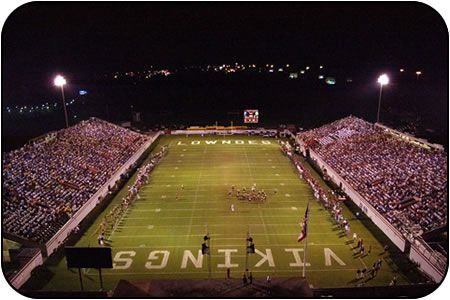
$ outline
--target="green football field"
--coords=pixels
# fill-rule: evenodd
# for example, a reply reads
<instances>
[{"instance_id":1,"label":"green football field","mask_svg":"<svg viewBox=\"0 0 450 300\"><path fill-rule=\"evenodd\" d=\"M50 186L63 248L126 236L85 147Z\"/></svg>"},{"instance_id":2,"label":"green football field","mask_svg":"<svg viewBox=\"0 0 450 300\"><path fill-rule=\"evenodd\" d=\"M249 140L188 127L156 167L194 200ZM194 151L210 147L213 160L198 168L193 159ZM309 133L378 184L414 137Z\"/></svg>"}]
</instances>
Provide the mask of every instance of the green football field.
<instances>
[{"instance_id":1,"label":"green football field","mask_svg":"<svg viewBox=\"0 0 450 300\"><path fill-rule=\"evenodd\" d=\"M393 277L397 276L399 284L408 284L415 280L414 271L397 252L382 253L386 237L369 228L366 221L357 218L344 206L344 216L350 220L351 230L357 232L372 253L363 257L357 256L356 243L350 242L351 236L344 236L329 214L315 199L307 183L301 179L289 160L281 151L277 140L258 137L236 136L162 136L153 152L165 145L169 145L168 154L152 172L148 184L141 189L139 198L128 210L110 237L115 269L103 269L104 286L108 290L114 289L120 279L137 280L153 279L208 278L208 264L210 264L212 278L226 278L226 268L230 268L232 277L241 278L246 266L246 239L248 229L256 244L257 253L249 255L247 264L254 277L302 276L305 242L297 243L300 226L308 201L310 202L310 219L306 263L306 278L313 287L348 287L363 283L367 286L388 285ZM79 290L78 270L67 270L65 258L58 261L52 260L47 265L51 275L41 289L46 290ZM227 195L232 186L250 188L255 182L258 190L265 190L268 195L267 202L259 204L243 202ZM106 212L119 202L126 192L126 186L85 233L76 246L97 246L97 235L95 231ZM357 269L370 268L379 257L384 261L381 270L374 279L355 280ZM85 290L98 290L99 285L97 269L88 269L83 272ZM210 258L198 254L207 228L211 238ZM230 211L231 204L235 204L235 212Z\"/></svg>"}]
</instances>

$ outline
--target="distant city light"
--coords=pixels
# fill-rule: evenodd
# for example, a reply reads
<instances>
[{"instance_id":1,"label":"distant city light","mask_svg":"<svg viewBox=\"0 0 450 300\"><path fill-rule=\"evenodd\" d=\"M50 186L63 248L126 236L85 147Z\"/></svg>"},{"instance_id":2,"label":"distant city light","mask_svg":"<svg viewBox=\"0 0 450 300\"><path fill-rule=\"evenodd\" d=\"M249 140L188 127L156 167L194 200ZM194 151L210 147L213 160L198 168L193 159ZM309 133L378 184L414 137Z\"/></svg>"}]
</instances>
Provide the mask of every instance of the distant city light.
<instances>
[{"instance_id":1,"label":"distant city light","mask_svg":"<svg viewBox=\"0 0 450 300\"><path fill-rule=\"evenodd\" d=\"M335 78L331 77L327 77L325 80L325 82L329 85L335 85L336 83L336 82Z\"/></svg>"},{"instance_id":2,"label":"distant city light","mask_svg":"<svg viewBox=\"0 0 450 300\"><path fill-rule=\"evenodd\" d=\"M320 75L319 74L318 79L322 80L320 79L324 79L324 75Z\"/></svg>"},{"instance_id":3,"label":"distant city light","mask_svg":"<svg viewBox=\"0 0 450 300\"><path fill-rule=\"evenodd\" d=\"M286 64L287 69L290 65L288 64Z\"/></svg>"},{"instance_id":4,"label":"distant city light","mask_svg":"<svg viewBox=\"0 0 450 300\"><path fill-rule=\"evenodd\" d=\"M290 73L289 76L289 78L294 79L298 78L298 73Z\"/></svg>"},{"instance_id":5,"label":"distant city light","mask_svg":"<svg viewBox=\"0 0 450 300\"><path fill-rule=\"evenodd\" d=\"M320 65L319 68L322 69L323 69L323 65Z\"/></svg>"},{"instance_id":6,"label":"distant city light","mask_svg":"<svg viewBox=\"0 0 450 300\"><path fill-rule=\"evenodd\" d=\"M400 70L400 72L404 72L405 71L402 67Z\"/></svg>"},{"instance_id":7,"label":"distant city light","mask_svg":"<svg viewBox=\"0 0 450 300\"><path fill-rule=\"evenodd\" d=\"M306 70L309 70L311 68L308 66L306 66Z\"/></svg>"},{"instance_id":8,"label":"distant city light","mask_svg":"<svg viewBox=\"0 0 450 300\"><path fill-rule=\"evenodd\" d=\"M418 70L419 71L416 71L417 80L421 74L422 76L422 71Z\"/></svg>"},{"instance_id":9,"label":"distant city light","mask_svg":"<svg viewBox=\"0 0 450 300\"><path fill-rule=\"evenodd\" d=\"M303 74L305 73L305 70L301 70L300 73Z\"/></svg>"},{"instance_id":10,"label":"distant city light","mask_svg":"<svg viewBox=\"0 0 450 300\"><path fill-rule=\"evenodd\" d=\"M87 91L85 90L80 90L79 93L79 95L86 95L87 93Z\"/></svg>"},{"instance_id":11,"label":"distant city light","mask_svg":"<svg viewBox=\"0 0 450 300\"><path fill-rule=\"evenodd\" d=\"M381 77L380 75L377 81L380 85L385 85L389 83L389 78L386 74L382 74Z\"/></svg>"},{"instance_id":12,"label":"distant city light","mask_svg":"<svg viewBox=\"0 0 450 300\"><path fill-rule=\"evenodd\" d=\"M278 70L279 72L283 72L283 68L279 68Z\"/></svg>"}]
</instances>

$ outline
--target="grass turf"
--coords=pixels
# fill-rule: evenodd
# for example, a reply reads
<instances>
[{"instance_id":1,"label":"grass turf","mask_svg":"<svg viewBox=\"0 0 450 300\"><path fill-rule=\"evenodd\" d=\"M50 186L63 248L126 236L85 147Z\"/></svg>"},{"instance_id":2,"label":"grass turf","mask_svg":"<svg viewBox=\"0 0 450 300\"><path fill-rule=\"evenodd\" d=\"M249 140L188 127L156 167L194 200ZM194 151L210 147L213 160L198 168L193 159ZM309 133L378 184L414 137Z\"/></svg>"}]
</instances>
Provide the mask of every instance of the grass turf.
<instances>
[{"instance_id":1,"label":"grass turf","mask_svg":"<svg viewBox=\"0 0 450 300\"><path fill-rule=\"evenodd\" d=\"M241 278L246 266L245 245L246 234L249 229L257 249L266 255L269 248L272 254L274 266L270 266L267 260L258 266L254 266L264 257L258 254L249 255L248 265L254 277L301 276L303 267L295 265L294 251L303 261L303 251L290 249L304 249L304 242L297 243L300 226L308 201L310 201L310 215L307 256L306 278L313 287L350 287L362 282L366 286L388 285L393 277L397 276L399 284L408 284L418 280L413 267L397 253L382 253L385 239L381 233L368 229L367 221L358 219L344 206L344 216L350 220L351 230L356 232L363 239L367 249L371 247L371 254L363 257L356 255L355 243L350 242L351 237L344 236L328 213L314 198L311 190L305 181L300 179L292 164L281 152L277 140L243 136L191 136L163 136L154 151L163 145L169 145L169 153L152 172L148 184L140 190L140 198L131 206L110 238L114 258L122 252L122 258L131 258L131 265L124 269L106 269L102 271L105 288L109 290L114 288L120 279L136 280L149 279L208 278L208 260L205 255L201 268L196 268L190 259L185 268L181 268L185 250L190 250L196 259L207 227L211 237L211 269L213 278L226 278L226 268L219 265L225 263L224 249L233 249L237 252L231 253L231 277ZM79 290L78 270L67 270L65 259L50 259L46 266L51 273L40 288L44 290ZM268 195L268 202L261 204L243 202L227 195L231 185L250 188L255 182L258 190L264 189ZM80 246L97 246L97 236L95 232L105 213L126 194L126 186L75 245ZM374 279L355 280L357 269L370 268L378 258L383 258L383 267ZM86 291L99 289L98 270L85 270L83 277ZM331 249L345 265L341 265L331 257L331 265L325 265L325 248ZM169 251L165 268L158 268L163 262L164 253L156 252L149 258L151 251ZM116 267L126 266L126 262L115 259ZM236 208L232 213L230 207L233 202ZM244 144L235 144L238 139ZM261 142L270 140L270 145ZM205 143L216 140L216 144Z\"/></svg>"}]
</instances>

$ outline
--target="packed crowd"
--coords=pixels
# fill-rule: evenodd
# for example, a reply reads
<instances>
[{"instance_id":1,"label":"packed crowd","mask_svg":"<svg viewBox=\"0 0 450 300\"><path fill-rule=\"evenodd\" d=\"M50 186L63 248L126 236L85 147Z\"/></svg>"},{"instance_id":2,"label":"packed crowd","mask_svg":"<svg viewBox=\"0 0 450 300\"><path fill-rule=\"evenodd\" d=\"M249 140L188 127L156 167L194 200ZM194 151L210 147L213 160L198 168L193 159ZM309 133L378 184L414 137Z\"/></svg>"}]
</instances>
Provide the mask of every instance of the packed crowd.
<instances>
[{"instance_id":1,"label":"packed crowd","mask_svg":"<svg viewBox=\"0 0 450 300\"><path fill-rule=\"evenodd\" d=\"M123 198L120 204L116 206L110 211L107 214L104 218L97 231L99 232L98 241L99 245L104 246L105 236L108 231L110 235L114 229L117 225L121 219L123 215L128 208L136 199L140 199L139 192L143 185L149 182L148 181L150 173L164 156L166 155L168 148L167 146L163 146L159 152L150 158L149 162L140 168L138 170L137 176L134 182L131 186L128 186L128 191L127 196Z\"/></svg>"},{"instance_id":2,"label":"packed crowd","mask_svg":"<svg viewBox=\"0 0 450 300\"><path fill-rule=\"evenodd\" d=\"M10 152L3 155L3 199L2 203L3 227L5 232L27 239L42 242L49 240L70 218L74 213L78 211L145 142L145 136L104 121L95 118L91 118L67 129L60 130L55 134L33 141L19 149Z\"/></svg>"},{"instance_id":3,"label":"packed crowd","mask_svg":"<svg viewBox=\"0 0 450 300\"><path fill-rule=\"evenodd\" d=\"M314 150L328 164L348 183L392 224L408 236L415 236L447 224L447 199L448 195L447 184L447 155L443 150L428 149L391 135L380 128L363 120L351 116L312 130L300 133L299 137L305 147Z\"/></svg>"}]
</instances>

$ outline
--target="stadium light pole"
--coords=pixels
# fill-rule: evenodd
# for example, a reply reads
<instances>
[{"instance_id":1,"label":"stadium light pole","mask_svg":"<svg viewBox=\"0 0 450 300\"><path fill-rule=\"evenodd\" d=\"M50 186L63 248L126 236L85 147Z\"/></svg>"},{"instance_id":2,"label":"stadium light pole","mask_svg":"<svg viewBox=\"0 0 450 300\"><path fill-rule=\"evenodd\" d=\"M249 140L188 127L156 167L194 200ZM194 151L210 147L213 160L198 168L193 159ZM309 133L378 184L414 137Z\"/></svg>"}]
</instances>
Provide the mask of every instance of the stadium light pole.
<instances>
[{"instance_id":1,"label":"stadium light pole","mask_svg":"<svg viewBox=\"0 0 450 300\"><path fill-rule=\"evenodd\" d=\"M64 111L66 128L68 128L68 118L66 105L64 91L64 85L67 83L65 78L63 76L59 75L57 75L54 80L54 85L60 87L62 96L63 106Z\"/></svg>"},{"instance_id":2,"label":"stadium light pole","mask_svg":"<svg viewBox=\"0 0 450 300\"><path fill-rule=\"evenodd\" d=\"M380 75L377 82L380 84L380 88L379 99L377 115L377 123L379 123L380 108L381 104L382 93L383 85L387 85L389 82L389 77L385 74L381 74L383 75Z\"/></svg>"}]
</instances>

